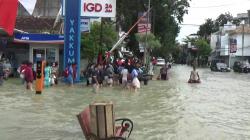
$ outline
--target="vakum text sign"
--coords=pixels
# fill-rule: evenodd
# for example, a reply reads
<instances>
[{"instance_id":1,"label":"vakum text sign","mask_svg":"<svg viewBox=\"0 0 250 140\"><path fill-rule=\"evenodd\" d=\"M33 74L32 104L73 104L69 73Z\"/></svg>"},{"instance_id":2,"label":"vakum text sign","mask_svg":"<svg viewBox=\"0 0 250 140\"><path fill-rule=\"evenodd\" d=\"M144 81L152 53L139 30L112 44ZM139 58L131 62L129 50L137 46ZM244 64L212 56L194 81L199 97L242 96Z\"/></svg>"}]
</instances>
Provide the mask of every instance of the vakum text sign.
<instances>
[{"instance_id":1,"label":"vakum text sign","mask_svg":"<svg viewBox=\"0 0 250 140\"><path fill-rule=\"evenodd\" d=\"M81 0L81 17L115 17L116 15L116 0ZM63 17L65 14L65 0L63 0L63 8L62 13L63 11Z\"/></svg>"}]
</instances>

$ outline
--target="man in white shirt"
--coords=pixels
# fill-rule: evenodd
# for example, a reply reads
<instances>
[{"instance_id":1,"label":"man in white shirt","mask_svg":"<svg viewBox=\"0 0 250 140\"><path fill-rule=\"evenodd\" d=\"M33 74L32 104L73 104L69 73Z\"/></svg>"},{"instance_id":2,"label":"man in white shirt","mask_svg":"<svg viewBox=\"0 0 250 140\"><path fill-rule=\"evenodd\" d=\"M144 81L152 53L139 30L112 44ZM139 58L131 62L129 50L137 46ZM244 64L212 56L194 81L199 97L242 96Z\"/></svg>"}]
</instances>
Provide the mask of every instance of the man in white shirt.
<instances>
[{"instance_id":1,"label":"man in white shirt","mask_svg":"<svg viewBox=\"0 0 250 140\"><path fill-rule=\"evenodd\" d=\"M193 71L191 71L190 78L188 82L191 83L200 83L200 78L198 72L197 70L196 72L196 68L197 67L193 66Z\"/></svg>"},{"instance_id":2,"label":"man in white shirt","mask_svg":"<svg viewBox=\"0 0 250 140\"><path fill-rule=\"evenodd\" d=\"M128 70L125 66L121 72L122 78L122 83L125 88L127 86L127 84ZM124 66L124 65L123 64L123 66Z\"/></svg>"}]
</instances>

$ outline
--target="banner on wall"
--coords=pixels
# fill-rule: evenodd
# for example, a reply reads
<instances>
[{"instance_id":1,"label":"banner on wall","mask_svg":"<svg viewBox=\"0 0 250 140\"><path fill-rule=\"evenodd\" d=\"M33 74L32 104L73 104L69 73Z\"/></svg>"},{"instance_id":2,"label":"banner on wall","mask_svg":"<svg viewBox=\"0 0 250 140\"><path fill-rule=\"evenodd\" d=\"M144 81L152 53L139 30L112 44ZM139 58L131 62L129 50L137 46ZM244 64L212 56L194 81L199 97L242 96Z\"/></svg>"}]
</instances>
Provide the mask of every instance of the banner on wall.
<instances>
[{"instance_id":1,"label":"banner on wall","mask_svg":"<svg viewBox=\"0 0 250 140\"><path fill-rule=\"evenodd\" d=\"M237 51L237 40L235 39L230 39L230 53L236 53Z\"/></svg>"},{"instance_id":2,"label":"banner on wall","mask_svg":"<svg viewBox=\"0 0 250 140\"><path fill-rule=\"evenodd\" d=\"M81 0L81 17L116 17L116 0ZM62 0L62 7L63 7L62 11L62 15L65 16L65 0Z\"/></svg>"}]
</instances>

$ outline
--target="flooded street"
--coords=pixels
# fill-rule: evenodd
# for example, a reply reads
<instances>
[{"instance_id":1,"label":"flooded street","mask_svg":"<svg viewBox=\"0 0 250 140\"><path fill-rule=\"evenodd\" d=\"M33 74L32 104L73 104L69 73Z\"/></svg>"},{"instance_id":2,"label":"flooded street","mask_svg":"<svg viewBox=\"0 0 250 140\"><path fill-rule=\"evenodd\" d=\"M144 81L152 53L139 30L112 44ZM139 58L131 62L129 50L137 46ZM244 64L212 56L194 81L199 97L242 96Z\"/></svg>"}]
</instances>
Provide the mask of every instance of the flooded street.
<instances>
[{"instance_id":1,"label":"flooded street","mask_svg":"<svg viewBox=\"0 0 250 140\"><path fill-rule=\"evenodd\" d=\"M202 82L201 84L188 84L187 81L192 67L178 65L171 68L170 73L170 81L150 81L148 86L144 86L136 93L121 89L120 87L109 88L105 88L97 94L93 93L91 88L77 86L77 88L71 88L61 85L57 87L45 89L42 95L35 95L35 93L26 91L20 81L13 81L9 80L3 87L0 87L0 140L71 140L80 140L84 139L81 129L76 116L80 112L90 103L94 101L110 100L114 102L116 118L126 117L131 119L134 123L134 130L131 135L131 140L199 140L203 139L210 140L239 140L250 139L250 74L240 74L232 72L228 73L212 72L208 69L198 69Z\"/></svg>"}]
</instances>

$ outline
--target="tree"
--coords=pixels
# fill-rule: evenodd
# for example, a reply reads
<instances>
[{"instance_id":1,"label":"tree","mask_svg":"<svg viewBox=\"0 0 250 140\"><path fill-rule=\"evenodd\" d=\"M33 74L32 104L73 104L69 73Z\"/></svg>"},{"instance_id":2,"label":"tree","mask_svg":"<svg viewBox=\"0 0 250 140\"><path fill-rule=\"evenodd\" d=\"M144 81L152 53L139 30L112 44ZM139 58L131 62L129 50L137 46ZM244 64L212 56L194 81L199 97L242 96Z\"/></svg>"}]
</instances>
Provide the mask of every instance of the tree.
<instances>
[{"instance_id":1,"label":"tree","mask_svg":"<svg viewBox=\"0 0 250 140\"><path fill-rule=\"evenodd\" d=\"M215 21L215 24L218 30L219 30L219 27L222 26L223 26L229 22L232 22L233 20L233 16L228 12L224 14L220 14Z\"/></svg>"},{"instance_id":2,"label":"tree","mask_svg":"<svg viewBox=\"0 0 250 140\"><path fill-rule=\"evenodd\" d=\"M101 34L101 25L99 22L95 22L91 25L91 29L89 34L84 35L82 39L81 40L81 57L83 58L87 58L89 62L93 62L94 58L96 58L99 52L103 52L102 53L111 49L113 44L117 41L117 34L114 27L109 23L104 23L103 27L102 36L102 41L100 44L101 38L100 40Z\"/></svg>"},{"instance_id":3,"label":"tree","mask_svg":"<svg viewBox=\"0 0 250 140\"><path fill-rule=\"evenodd\" d=\"M242 20L233 18L233 16L228 12L224 14L220 14L216 19L216 20L213 21L212 19L207 19L205 22L205 23L200 26L198 31L197 34L201 37L207 40L208 41L211 39L209 38L212 33L219 31L219 29L222 25L223 26L229 22L230 22L236 25L239 25L241 21Z\"/></svg>"},{"instance_id":4,"label":"tree","mask_svg":"<svg viewBox=\"0 0 250 140\"><path fill-rule=\"evenodd\" d=\"M208 55L209 57L212 50L210 46L207 41L208 40L203 39L199 39L195 42L195 46L198 48L198 52L197 52L199 63L200 65L207 64L208 59Z\"/></svg>"},{"instance_id":5,"label":"tree","mask_svg":"<svg viewBox=\"0 0 250 140\"><path fill-rule=\"evenodd\" d=\"M178 34L180 29L179 25L183 20L183 18L184 14L188 13L187 9L189 6L189 0L181 0L177 1L171 0L154 0L153 3L153 15L155 15L154 20L153 29L154 27L154 34L161 39L160 40L160 41L163 47L161 48L161 52L159 55L166 58L167 57L172 53L175 51L176 44L176 40L175 40ZM157 16L160 15L162 16Z\"/></svg>"},{"instance_id":6,"label":"tree","mask_svg":"<svg viewBox=\"0 0 250 140\"><path fill-rule=\"evenodd\" d=\"M198 56L202 56L207 57L209 56L212 50L210 46L205 39L198 39L195 43L195 45L198 49Z\"/></svg>"},{"instance_id":7,"label":"tree","mask_svg":"<svg viewBox=\"0 0 250 140\"><path fill-rule=\"evenodd\" d=\"M191 44L194 44L196 42L197 38L188 37L188 36L182 41L185 42L187 45L190 41Z\"/></svg>"},{"instance_id":8,"label":"tree","mask_svg":"<svg viewBox=\"0 0 250 140\"><path fill-rule=\"evenodd\" d=\"M206 22L199 27L199 31L197 33L199 36L205 39L209 40L209 37L210 35L218 30L215 24L214 25L214 21L211 20L213 19L207 19Z\"/></svg>"},{"instance_id":9,"label":"tree","mask_svg":"<svg viewBox=\"0 0 250 140\"><path fill-rule=\"evenodd\" d=\"M160 49L165 52L158 55L166 56L171 53L171 50L173 50L175 46L176 41L175 40L179 32L180 27L179 26L179 22L180 24L183 20L183 16L187 13L187 7L189 7L189 0L151 0L151 5L152 9L151 13L152 21L152 29L154 34L160 41L163 47ZM121 30L127 31L132 25L134 23L137 21L139 12L147 11L148 0L133 0L128 2L127 0L120 0L118 1L117 2L117 24L123 29ZM131 48L138 48L139 43L138 42L135 38L134 34L137 33L137 29L135 28L131 33L129 36L129 40L128 46ZM131 46L131 45L135 45L136 46Z\"/></svg>"},{"instance_id":10,"label":"tree","mask_svg":"<svg viewBox=\"0 0 250 140\"><path fill-rule=\"evenodd\" d=\"M161 45L160 41L156 38L154 34L150 33L148 34L147 35L147 46L151 49L153 49L161 47ZM145 46L146 46L146 41L145 43L146 39L146 34L136 34L136 39Z\"/></svg>"}]
</instances>

